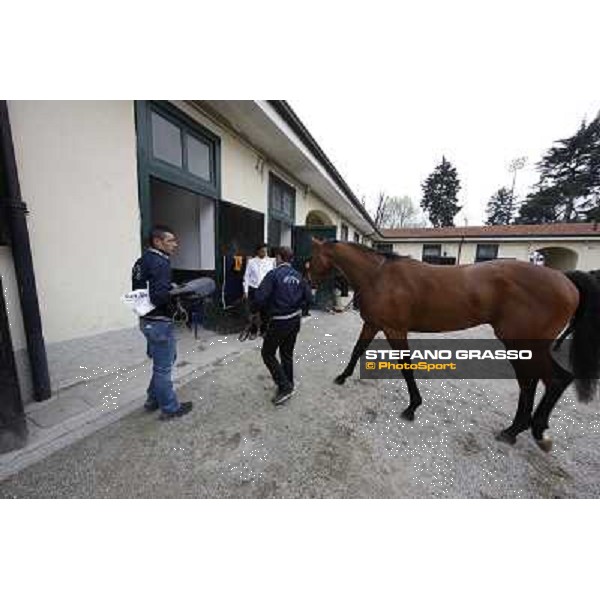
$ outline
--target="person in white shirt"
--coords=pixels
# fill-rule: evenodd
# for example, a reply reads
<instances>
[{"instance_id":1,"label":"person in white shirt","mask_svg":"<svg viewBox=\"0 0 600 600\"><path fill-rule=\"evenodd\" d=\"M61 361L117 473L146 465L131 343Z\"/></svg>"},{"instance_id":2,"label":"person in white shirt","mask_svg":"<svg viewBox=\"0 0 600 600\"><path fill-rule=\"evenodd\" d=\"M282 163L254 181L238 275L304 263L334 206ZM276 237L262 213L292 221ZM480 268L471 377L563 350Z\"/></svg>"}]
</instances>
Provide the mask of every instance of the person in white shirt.
<instances>
[{"instance_id":1,"label":"person in white shirt","mask_svg":"<svg viewBox=\"0 0 600 600\"><path fill-rule=\"evenodd\" d=\"M275 267L275 259L267 256L267 244L260 244L256 249L254 257L248 261L245 272L243 283L244 295L244 299L248 301L250 306L252 306L256 291L262 282L267 273ZM255 339L257 334L257 328L254 320L250 330L250 339ZM266 315L261 314L261 318L260 333L263 334L266 326Z\"/></svg>"}]
</instances>

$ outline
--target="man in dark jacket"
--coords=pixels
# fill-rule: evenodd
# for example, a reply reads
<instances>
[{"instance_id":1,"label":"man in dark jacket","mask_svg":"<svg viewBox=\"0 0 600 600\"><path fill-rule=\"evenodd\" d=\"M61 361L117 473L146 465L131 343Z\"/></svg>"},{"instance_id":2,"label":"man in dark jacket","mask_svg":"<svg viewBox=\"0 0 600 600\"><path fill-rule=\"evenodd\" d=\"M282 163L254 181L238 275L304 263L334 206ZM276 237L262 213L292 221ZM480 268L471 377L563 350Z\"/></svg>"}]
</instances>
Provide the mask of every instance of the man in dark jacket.
<instances>
[{"instance_id":1,"label":"man in dark jacket","mask_svg":"<svg viewBox=\"0 0 600 600\"><path fill-rule=\"evenodd\" d=\"M262 309L270 316L270 322L264 337L262 355L264 362L278 387L278 391L273 401L275 405L280 405L287 401L294 391L293 364L293 354L297 336L299 331L302 312L309 306L311 298L310 286L290 264L293 254L290 248L283 247L276 251L276 268L267 273L254 296L254 304L258 309ZM281 364L275 355L279 348Z\"/></svg>"},{"instance_id":2,"label":"man in dark jacket","mask_svg":"<svg viewBox=\"0 0 600 600\"><path fill-rule=\"evenodd\" d=\"M178 244L176 237L172 230L165 226L154 226L150 235L150 246L136 262L132 270L132 290L148 288L150 300L155 308L140 319L140 328L147 340L148 354L153 359L153 372L151 381L147 391L147 399L145 405L147 411L161 410L161 421L185 415L192 410L192 402L179 403L172 385L172 367L176 359L176 344L173 319L175 308L172 301L173 286L171 280L171 270L170 257L177 248Z\"/></svg>"}]
</instances>

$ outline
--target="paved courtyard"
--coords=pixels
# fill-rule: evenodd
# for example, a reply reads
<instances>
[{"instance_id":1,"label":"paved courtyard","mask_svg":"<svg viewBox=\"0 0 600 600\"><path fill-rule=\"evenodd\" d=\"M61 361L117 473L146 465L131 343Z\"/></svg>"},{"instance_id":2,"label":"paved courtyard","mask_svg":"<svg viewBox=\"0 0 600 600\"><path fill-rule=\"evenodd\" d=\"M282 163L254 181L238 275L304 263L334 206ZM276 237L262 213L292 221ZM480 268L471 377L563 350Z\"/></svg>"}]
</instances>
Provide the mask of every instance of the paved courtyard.
<instances>
[{"instance_id":1,"label":"paved courtyard","mask_svg":"<svg viewBox=\"0 0 600 600\"><path fill-rule=\"evenodd\" d=\"M259 346L248 342L243 351L223 358L179 388L179 398L195 402L194 412L182 419L164 423L139 409L0 483L0 498L431 498L453 497L512 498L600 497L600 403L578 404L569 389L553 414L550 432L555 444L551 454L543 454L525 432L513 448L495 441L494 433L511 423L516 405L517 386L513 380L425 380L418 382L425 401L412 424L399 417L409 398L403 380L360 380L357 373L341 387L332 382L347 360L361 325L360 315L353 312L336 315L317 313L304 323L297 347L297 392L285 407L276 408L269 402L275 390L260 357ZM489 337L490 331L484 327L459 334L468 337Z\"/></svg>"}]
</instances>

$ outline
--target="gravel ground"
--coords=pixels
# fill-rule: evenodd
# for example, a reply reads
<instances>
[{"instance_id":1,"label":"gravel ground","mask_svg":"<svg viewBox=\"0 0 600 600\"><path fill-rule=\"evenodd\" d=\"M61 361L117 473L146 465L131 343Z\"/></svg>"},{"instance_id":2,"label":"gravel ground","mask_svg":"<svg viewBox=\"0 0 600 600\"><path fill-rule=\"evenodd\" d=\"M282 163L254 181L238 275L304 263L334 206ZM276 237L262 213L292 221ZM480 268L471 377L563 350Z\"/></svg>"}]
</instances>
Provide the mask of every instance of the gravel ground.
<instances>
[{"instance_id":1,"label":"gravel ground","mask_svg":"<svg viewBox=\"0 0 600 600\"><path fill-rule=\"evenodd\" d=\"M425 401L412 424L399 417L409 400L403 380L360 380L356 374L341 387L332 383L349 356L362 322L356 312L339 315L318 314L304 323L296 350L298 391L285 407L274 408L270 401L275 389L261 360L258 346L248 344L248 352L215 364L212 370L179 389L180 400L195 400L194 412L180 420L163 423L141 410L0 483L0 498L53 497L102 498L332 498L584 498L600 497L600 402L584 405L575 402L573 390L569 389L554 411L549 432L555 443L551 454L543 454L526 431L512 448L494 440L494 433L511 423L516 407L517 384L512 380L420 380L419 385ZM490 328L482 327L457 334L466 337L489 337Z\"/></svg>"}]
</instances>

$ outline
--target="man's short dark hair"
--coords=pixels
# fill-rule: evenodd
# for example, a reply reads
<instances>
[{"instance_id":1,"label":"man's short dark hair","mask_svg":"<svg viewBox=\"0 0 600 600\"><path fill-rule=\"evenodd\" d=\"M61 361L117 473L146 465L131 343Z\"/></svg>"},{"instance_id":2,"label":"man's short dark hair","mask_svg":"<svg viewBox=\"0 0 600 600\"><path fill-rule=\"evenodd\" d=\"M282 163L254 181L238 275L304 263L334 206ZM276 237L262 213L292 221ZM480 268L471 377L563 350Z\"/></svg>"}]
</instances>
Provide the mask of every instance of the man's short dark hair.
<instances>
[{"instance_id":1,"label":"man's short dark hair","mask_svg":"<svg viewBox=\"0 0 600 600\"><path fill-rule=\"evenodd\" d=\"M291 248L286 246L282 246L276 250L276 255L279 255L283 261L284 262L289 262L292 260L293 256L293 252Z\"/></svg>"},{"instance_id":2,"label":"man's short dark hair","mask_svg":"<svg viewBox=\"0 0 600 600\"><path fill-rule=\"evenodd\" d=\"M255 249L255 255L263 248L267 249L268 251L268 245L265 243L260 243L262 244L258 244Z\"/></svg>"},{"instance_id":3,"label":"man's short dark hair","mask_svg":"<svg viewBox=\"0 0 600 600\"><path fill-rule=\"evenodd\" d=\"M164 225L154 225L151 230L149 237L149 243L152 248L154 245L154 239L158 238L162 240L165 236L165 234L170 234L174 236L176 235L174 231L169 227Z\"/></svg>"}]
</instances>

